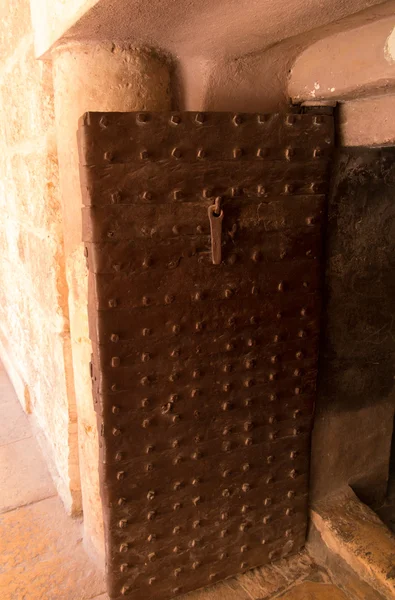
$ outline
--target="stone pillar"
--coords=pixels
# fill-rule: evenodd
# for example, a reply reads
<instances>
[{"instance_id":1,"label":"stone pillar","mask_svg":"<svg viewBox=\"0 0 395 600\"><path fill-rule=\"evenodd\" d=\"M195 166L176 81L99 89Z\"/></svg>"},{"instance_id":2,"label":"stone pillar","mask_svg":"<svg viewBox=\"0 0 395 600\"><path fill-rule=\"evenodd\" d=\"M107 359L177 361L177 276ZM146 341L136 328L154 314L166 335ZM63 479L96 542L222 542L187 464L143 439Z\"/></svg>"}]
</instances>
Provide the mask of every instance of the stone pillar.
<instances>
[{"instance_id":1,"label":"stone pillar","mask_svg":"<svg viewBox=\"0 0 395 600\"><path fill-rule=\"evenodd\" d=\"M86 544L101 560L104 554L103 526L98 473L98 436L95 413L93 407L89 363L91 359L91 345L89 340L87 302L87 273L81 237L81 198L76 133L80 116L87 111L112 111L165 110L171 108L169 66L153 52L107 43L98 44L92 43L73 42L58 46L53 52L53 68L56 124L62 200L63 205L66 270L69 292L70 323L77 409L82 496Z\"/></svg>"}]
</instances>

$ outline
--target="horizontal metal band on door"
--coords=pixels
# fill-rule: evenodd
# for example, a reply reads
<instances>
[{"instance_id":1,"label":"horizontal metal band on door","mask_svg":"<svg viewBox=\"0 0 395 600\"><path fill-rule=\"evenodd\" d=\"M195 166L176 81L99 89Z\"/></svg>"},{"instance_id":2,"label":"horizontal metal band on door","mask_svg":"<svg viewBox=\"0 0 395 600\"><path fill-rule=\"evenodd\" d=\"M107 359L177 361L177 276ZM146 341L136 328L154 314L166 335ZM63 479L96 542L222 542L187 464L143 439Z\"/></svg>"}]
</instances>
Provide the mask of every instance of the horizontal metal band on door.
<instances>
[{"instance_id":1,"label":"horizontal metal band on door","mask_svg":"<svg viewBox=\"0 0 395 600\"><path fill-rule=\"evenodd\" d=\"M79 136L84 238L89 275L89 323L93 343L92 382L100 434L100 478L105 520L108 590L112 599L165 600L298 551L304 545L307 523L310 437L313 419L322 287L322 242L334 131L332 116L308 114L140 113L87 113L80 121ZM223 214L220 265L213 264L208 209L220 195Z\"/></svg>"}]
</instances>

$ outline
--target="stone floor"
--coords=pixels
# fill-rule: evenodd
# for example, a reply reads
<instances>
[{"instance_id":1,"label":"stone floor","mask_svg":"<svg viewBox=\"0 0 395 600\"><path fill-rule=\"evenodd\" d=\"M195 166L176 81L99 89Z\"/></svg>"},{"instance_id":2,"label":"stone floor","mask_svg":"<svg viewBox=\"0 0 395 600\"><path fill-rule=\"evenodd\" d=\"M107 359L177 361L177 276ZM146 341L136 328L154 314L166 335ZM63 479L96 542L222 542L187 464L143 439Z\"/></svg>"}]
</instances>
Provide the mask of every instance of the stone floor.
<instances>
[{"instance_id":1,"label":"stone floor","mask_svg":"<svg viewBox=\"0 0 395 600\"><path fill-rule=\"evenodd\" d=\"M82 539L82 522L67 516L59 499L32 431L27 417L20 406L6 373L0 362L0 482L0 594L0 600L107 600L103 578L85 551ZM347 596L332 584L327 574L316 566L308 554L304 552L296 556L226 581L210 588L191 593L178 600L266 600L270 599L295 600L346 600Z\"/></svg>"}]
</instances>

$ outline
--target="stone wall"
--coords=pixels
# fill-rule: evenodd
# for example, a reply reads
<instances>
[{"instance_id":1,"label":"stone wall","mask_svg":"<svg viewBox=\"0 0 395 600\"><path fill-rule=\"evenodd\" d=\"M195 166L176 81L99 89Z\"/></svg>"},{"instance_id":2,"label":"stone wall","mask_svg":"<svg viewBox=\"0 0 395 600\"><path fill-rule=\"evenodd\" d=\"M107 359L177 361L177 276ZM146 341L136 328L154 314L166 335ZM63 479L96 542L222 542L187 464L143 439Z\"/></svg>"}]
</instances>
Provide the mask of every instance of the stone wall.
<instances>
[{"instance_id":1,"label":"stone wall","mask_svg":"<svg viewBox=\"0 0 395 600\"><path fill-rule=\"evenodd\" d=\"M47 457L60 493L68 509L77 512L81 510L76 415L73 404L74 388L72 376L68 318L67 291L64 268L63 233L55 133L51 63L37 61L35 57L29 0L0 0L0 12L2 19L0 30L0 309L0 354L9 372L25 410L32 413L41 431Z\"/></svg>"}]
</instances>

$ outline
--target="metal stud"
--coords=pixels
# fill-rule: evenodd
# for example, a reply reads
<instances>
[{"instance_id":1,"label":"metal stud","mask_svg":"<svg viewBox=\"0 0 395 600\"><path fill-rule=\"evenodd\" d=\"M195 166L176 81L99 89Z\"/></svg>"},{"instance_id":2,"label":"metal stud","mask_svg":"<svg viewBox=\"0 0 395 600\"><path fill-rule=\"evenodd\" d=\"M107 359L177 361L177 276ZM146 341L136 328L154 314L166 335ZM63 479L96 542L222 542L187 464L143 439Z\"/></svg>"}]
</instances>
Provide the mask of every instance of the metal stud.
<instances>
[{"instance_id":1,"label":"metal stud","mask_svg":"<svg viewBox=\"0 0 395 600\"><path fill-rule=\"evenodd\" d=\"M242 469L244 472L248 472L250 469L250 465L249 463L245 463L244 465L243 463Z\"/></svg>"},{"instance_id":2,"label":"metal stud","mask_svg":"<svg viewBox=\"0 0 395 600\"><path fill-rule=\"evenodd\" d=\"M205 115L201 113L197 113L195 117L195 122L200 125L202 125L204 123L205 119Z\"/></svg>"},{"instance_id":3,"label":"metal stud","mask_svg":"<svg viewBox=\"0 0 395 600\"><path fill-rule=\"evenodd\" d=\"M294 150L290 147L285 150L285 156L288 161L294 156Z\"/></svg>"},{"instance_id":4,"label":"metal stud","mask_svg":"<svg viewBox=\"0 0 395 600\"><path fill-rule=\"evenodd\" d=\"M298 474L296 470L294 469L292 470L291 470L289 474L290 478L295 479L297 478Z\"/></svg>"},{"instance_id":5,"label":"metal stud","mask_svg":"<svg viewBox=\"0 0 395 600\"><path fill-rule=\"evenodd\" d=\"M232 119L232 121L235 126L239 126L242 122L242 119L240 115L236 114Z\"/></svg>"},{"instance_id":6,"label":"metal stud","mask_svg":"<svg viewBox=\"0 0 395 600\"><path fill-rule=\"evenodd\" d=\"M256 153L258 158L265 158L268 154L268 149L266 148L258 148Z\"/></svg>"},{"instance_id":7,"label":"metal stud","mask_svg":"<svg viewBox=\"0 0 395 600\"><path fill-rule=\"evenodd\" d=\"M313 124L316 125L321 125L323 123L323 119L322 115L315 115L313 119Z\"/></svg>"},{"instance_id":8,"label":"metal stud","mask_svg":"<svg viewBox=\"0 0 395 600\"><path fill-rule=\"evenodd\" d=\"M123 553L127 552L129 547L130 546L126 543L121 543L119 549L120 552Z\"/></svg>"},{"instance_id":9,"label":"metal stud","mask_svg":"<svg viewBox=\"0 0 395 600\"><path fill-rule=\"evenodd\" d=\"M118 506L121 507L125 505L126 503L126 499L124 497L120 497L117 502Z\"/></svg>"},{"instance_id":10,"label":"metal stud","mask_svg":"<svg viewBox=\"0 0 395 600\"><path fill-rule=\"evenodd\" d=\"M313 156L314 158L318 158L321 157L322 153L322 151L320 147L316 147L313 152Z\"/></svg>"},{"instance_id":11,"label":"metal stud","mask_svg":"<svg viewBox=\"0 0 395 600\"><path fill-rule=\"evenodd\" d=\"M147 514L147 519L151 521L152 520L154 520L156 516L156 512L154 511L149 511Z\"/></svg>"},{"instance_id":12,"label":"metal stud","mask_svg":"<svg viewBox=\"0 0 395 600\"><path fill-rule=\"evenodd\" d=\"M120 202L122 198L121 193L118 191L111 193L111 202L112 204L116 204L120 203Z\"/></svg>"},{"instance_id":13,"label":"metal stud","mask_svg":"<svg viewBox=\"0 0 395 600\"><path fill-rule=\"evenodd\" d=\"M152 576L154 577L150 577L148 581L149 586L150 585L153 585L156 580L156 577Z\"/></svg>"},{"instance_id":14,"label":"metal stud","mask_svg":"<svg viewBox=\"0 0 395 600\"><path fill-rule=\"evenodd\" d=\"M181 156L181 150L177 147L173 149L171 153L174 158L179 159Z\"/></svg>"},{"instance_id":15,"label":"metal stud","mask_svg":"<svg viewBox=\"0 0 395 600\"><path fill-rule=\"evenodd\" d=\"M200 147L197 151L197 157L198 159L202 159L205 158L206 154L205 150L201 148Z\"/></svg>"},{"instance_id":16,"label":"metal stud","mask_svg":"<svg viewBox=\"0 0 395 600\"><path fill-rule=\"evenodd\" d=\"M271 521L271 517L270 515L266 515L263 519L263 523L266 524L267 524Z\"/></svg>"},{"instance_id":17,"label":"metal stud","mask_svg":"<svg viewBox=\"0 0 395 600\"><path fill-rule=\"evenodd\" d=\"M128 563L122 563L120 566L120 571L123 573L127 571L129 567Z\"/></svg>"},{"instance_id":18,"label":"metal stud","mask_svg":"<svg viewBox=\"0 0 395 600\"><path fill-rule=\"evenodd\" d=\"M148 151L146 150L142 150L140 153L140 159L144 160L148 159L149 155Z\"/></svg>"},{"instance_id":19,"label":"metal stud","mask_svg":"<svg viewBox=\"0 0 395 600\"><path fill-rule=\"evenodd\" d=\"M233 151L233 158L238 159L236 158L240 158L243 154L243 152L241 148L234 148Z\"/></svg>"},{"instance_id":20,"label":"metal stud","mask_svg":"<svg viewBox=\"0 0 395 600\"><path fill-rule=\"evenodd\" d=\"M114 427L112 430L112 432L113 436L117 436L121 435L121 430L118 428Z\"/></svg>"},{"instance_id":21,"label":"metal stud","mask_svg":"<svg viewBox=\"0 0 395 600\"><path fill-rule=\"evenodd\" d=\"M147 499L151 501L152 500L154 499L156 494L155 495L155 491L151 490L147 493Z\"/></svg>"},{"instance_id":22,"label":"metal stud","mask_svg":"<svg viewBox=\"0 0 395 600\"><path fill-rule=\"evenodd\" d=\"M113 161L114 155L112 152L108 151L104 153L104 159L109 162Z\"/></svg>"},{"instance_id":23,"label":"metal stud","mask_svg":"<svg viewBox=\"0 0 395 600\"><path fill-rule=\"evenodd\" d=\"M176 126L180 124L181 122L181 118L177 115L172 115L170 119L171 124Z\"/></svg>"},{"instance_id":24,"label":"metal stud","mask_svg":"<svg viewBox=\"0 0 395 600\"><path fill-rule=\"evenodd\" d=\"M287 115L285 121L286 125L287 125L291 126L295 124L296 119L295 115L291 114L289 115Z\"/></svg>"},{"instance_id":25,"label":"metal stud","mask_svg":"<svg viewBox=\"0 0 395 600\"><path fill-rule=\"evenodd\" d=\"M117 473L117 478L118 480L122 480L124 479L126 474L125 475L125 471L120 471L118 472Z\"/></svg>"},{"instance_id":26,"label":"metal stud","mask_svg":"<svg viewBox=\"0 0 395 600\"><path fill-rule=\"evenodd\" d=\"M193 528L195 529L199 528L201 524L200 520L195 520L193 523Z\"/></svg>"},{"instance_id":27,"label":"metal stud","mask_svg":"<svg viewBox=\"0 0 395 600\"><path fill-rule=\"evenodd\" d=\"M243 484L242 485L242 491L246 493L247 492L251 489L251 488L250 484L246 483L245 483Z\"/></svg>"},{"instance_id":28,"label":"metal stud","mask_svg":"<svg viewBox=\"0 0 395 600\"><path fill-rule=\"evenodd\" d=\"M143 124L148 122L148 114L144 113L139 113L136 119L138 123Z\"/></svg>"},{"instance_id":29,"label":"metal stud","mask_svg":"<svg viewBox=\"0 0 395 600\"><path fill-rule=\"evenodd\" d=\"M110 299L108 302L109 307L111 308L115 308L117 305L117 300L115 299Z\"/></svg>"},{"instance_id":30,"label":"metal stud","mask_svg":"<svg viewBox=\"0 0 395 600\"><path fill-rule=\"evenodd\" d=\"M183 197L183 193L182 190L178 189L177 189L173 191L173 199L175 200L179 200Z\"/></svg>"},{"instance_id":31,"label":"metal stud","mask_svg":"<svg viewBox=\"0 0 395 600\"><path fill-rule=\"evenodd\" d=\"M121 589L121 594L123 595L125 595L129 594L130 590L130 586L126 585L124 585Z\"/></svg>"},{"instance_id":32,"label":"metal stud","mask_svg":"<svg viewBox=\"0 0 395 600\"><path fill-rule=\"evenodd\" d=\"M125 519L121 519L118 524L119 526L119 528L126 528L128 523L129 522Z\"/></svg>"},{"instance_id":33,"label":"metal stud","mask_svg":"<svg viewBox=\"0 0 395 600\"><path fill-rule=\"evenodd\" d=\"M291 184L285 184L284 189L284 193L287 194L292 194L294 189L294 186Z\"/></svg>"}]
</instances>

